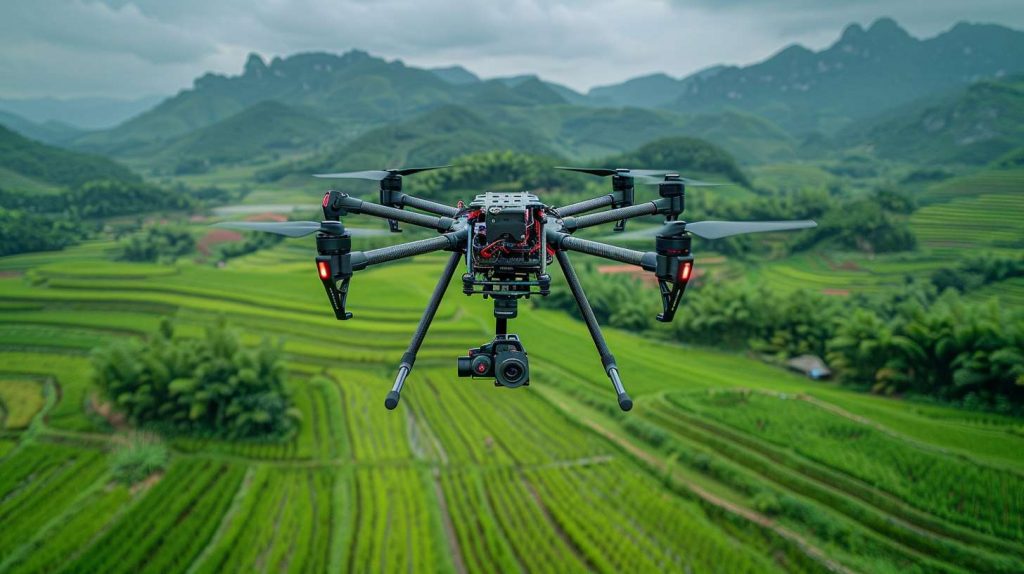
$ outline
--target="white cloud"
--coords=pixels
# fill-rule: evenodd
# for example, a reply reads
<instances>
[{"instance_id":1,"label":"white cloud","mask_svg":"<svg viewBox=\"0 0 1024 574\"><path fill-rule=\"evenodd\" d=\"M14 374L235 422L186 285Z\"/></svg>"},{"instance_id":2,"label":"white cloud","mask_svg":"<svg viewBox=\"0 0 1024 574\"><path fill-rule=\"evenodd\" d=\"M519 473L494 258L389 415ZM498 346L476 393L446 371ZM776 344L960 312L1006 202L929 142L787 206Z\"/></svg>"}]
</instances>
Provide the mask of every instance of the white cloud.
<instances>
[{"instance_id":1,"label":"white cloud","mask_svg":"<svg viewBox=\"0 0 1024 574\"><path fill-rule=\"evenodd\" d=\"M505 0L501 2L466 0L2 0L0 10L0 96L39 95L138 95L157 92L168 93L187 86L203 72L239 73L247 52L284 56L300 51L344 51L355 48L422 66L460 64L484 76L531 73L581 89L658 71L680 76L717 63L748 63L762 59L789 43L801 42L817 48L831 42L850 20L866 24L878 16L891 15L915 33L931 35L961 19L998 21L1010 25L1024 25L1024 11L1007 8L1004 0L981 0L968 4L953 0L851 0L825 3L808 0L686 0Z\"/></svg>"}]
</instances>

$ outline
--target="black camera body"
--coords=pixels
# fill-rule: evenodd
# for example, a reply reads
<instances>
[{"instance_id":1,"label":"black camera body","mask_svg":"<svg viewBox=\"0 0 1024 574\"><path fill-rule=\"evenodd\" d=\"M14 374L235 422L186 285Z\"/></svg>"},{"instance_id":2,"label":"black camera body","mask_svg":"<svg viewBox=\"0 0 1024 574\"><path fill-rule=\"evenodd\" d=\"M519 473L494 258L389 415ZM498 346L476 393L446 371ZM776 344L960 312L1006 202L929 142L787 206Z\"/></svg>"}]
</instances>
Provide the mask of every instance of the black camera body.
<instances>
[{"instance_id":1,"label":"black camera body","mask_svg":"<svg viewBox=\"0 0 1024 574\"><path fill-rule=\"evenodd\" d=\"M509 388L515 388L529 384L529 369L527 353L517 335L497 335L494 340L477 348L468 350L470 355L458 358L458 377L487 378L495 378L495 386L503 386Z\"/></svg>"}]
</instances>

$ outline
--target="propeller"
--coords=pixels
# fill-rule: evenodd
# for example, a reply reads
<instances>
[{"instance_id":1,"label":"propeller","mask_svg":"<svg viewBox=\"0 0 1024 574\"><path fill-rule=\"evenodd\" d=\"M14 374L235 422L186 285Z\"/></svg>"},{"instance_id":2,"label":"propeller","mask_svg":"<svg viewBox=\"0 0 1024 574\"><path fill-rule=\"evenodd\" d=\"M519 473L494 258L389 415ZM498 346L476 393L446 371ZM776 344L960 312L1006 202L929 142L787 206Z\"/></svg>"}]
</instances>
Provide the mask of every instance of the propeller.
<instances>
[{"instance_id":1,"label":"propeller","mask_svg":"<svg viewBox=\"0 0 1024 574\"><path fill-rule=\"evenodd\" d=\"M641 183L648 185L656 185L664 183L669 183L677 181L682 183L687 187L712 187L733 185L732 183L712 182L700 181L682 177L675 173L662 174L666 177L662 180L655 179L649 176L645 176Z\"/></svg>"},{"instance_id":2,"label":"propeller","mask_svg":"<svg viewBox=\"0 0 1024 574\"><path fill-rule=\"evenodd\" d=\"M646 177L661 176L674 173L674 170L629 169L623 168L615 169L556 166L555 169L585 173L601 177L606 177L612 175L617 175L629 177Z\"/></svg>"},{"instance_id":3,"label":"propeller","mask_svg":"<svg viewBox=\"0 0 1024 574\"><path fill-rule=\"evenodd\" d=\"M361 179L379 181L392 176L404 176L426 171L452 167L451 165L444 165L442 166L421 167L413 168L401 168L382 170L374 170L349 172L318 174L314 174L314 177L321 178L346 179Z\"/></svg>"},{"instance_id":4,"label":"propeller","mask_svg":"<svg viewBox=\"0 0 1024 574\"><path fill-rule=\"evenodd\" d=\"M247 231L258 231L272 233L289 237L303 237L319 231L331 235L341 235L346 230L340 222L330 221L319 222L309 221L258 222L246 221L229 221L213 224L214 227Z\"/></svg>"},{"instance_id":5,"label":"propeller","mask_svg":"<svg viewBox=\"0 0 1024 574\"><path fill-rule=\"evenodd\" d=\"M792 221L705 221L689 223L681 221L674 221L668 223L656 231L656 235L665 236L678 235L685 231L706 239L717 239L735 235L751 233L804 229L817 227L817 223L812 220L794 220Z\"/></svg>"}]
</instances>

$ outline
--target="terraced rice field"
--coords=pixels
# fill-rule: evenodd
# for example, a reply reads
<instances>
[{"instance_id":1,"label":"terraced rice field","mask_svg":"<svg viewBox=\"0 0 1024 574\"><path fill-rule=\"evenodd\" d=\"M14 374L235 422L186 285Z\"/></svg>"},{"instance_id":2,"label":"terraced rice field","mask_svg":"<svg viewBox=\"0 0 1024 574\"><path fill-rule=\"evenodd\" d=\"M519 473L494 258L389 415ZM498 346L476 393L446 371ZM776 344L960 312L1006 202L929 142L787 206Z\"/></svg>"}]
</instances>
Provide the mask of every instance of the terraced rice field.
<instances>
[{"instance_id":1,"label":"terraced rice field","mask_svg":"<svg viewBox=\"0 0 1024 574\"><path fill-rule=\"evenodd\" d=\"M922 245L932 248L958 248L984 246L1020 247L1024 241L1024 188L1014 192L998 194L985 194L972 197L954 199L948 202L926 206L915 212L911 218L911 226Z\"/></svg>"},{"instance_id":2,"label":"terraced rice field","mask_svg":"<svg viewBox=\"0 0 1024 574\"><path fill-rule=\"evenodd\" d=\"M349 300L356 319L342 324L330 318L304 244L295 242L232 263L226 268L116 264L104 259L105 244L87 244L67 252L0 259L0 398L6 412L0 447L0 572L476 572L515 571L767 572L780 571L1019 572L1024 570L1024 436L1017 421L860 395L816 383L737 355L685 348L614 331L606 334L637 407L622 416L583 325L561 313L523 309L511 326L523 337L531 359L532 385L513 391L455 377L454 357L491 338L490 303L452 290L437 316L397 411L385 411L383 400L442 260L430 257L360 273ZM107 452L121 437L94 411L99 398L90 382L89 351L114 339L149 336L164 315L177 318L179 335L190 336L221 315L253 344L266 336L284 341L292 400L303 416L300 430L281 442L233 442L170 436L171 464L165 472L132 489L113 485Z\"/></svg>"}]
</instances>

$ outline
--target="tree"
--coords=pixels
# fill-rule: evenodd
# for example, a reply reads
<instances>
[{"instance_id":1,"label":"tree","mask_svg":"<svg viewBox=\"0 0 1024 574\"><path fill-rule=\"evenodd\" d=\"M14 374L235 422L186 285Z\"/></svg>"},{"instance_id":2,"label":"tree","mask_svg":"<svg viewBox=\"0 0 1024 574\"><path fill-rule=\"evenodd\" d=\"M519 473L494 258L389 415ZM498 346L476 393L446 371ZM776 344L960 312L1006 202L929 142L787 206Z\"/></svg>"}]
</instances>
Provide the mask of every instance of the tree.
<instances>
[{"instance_id":1,"label":"tree","mask_svg":"<svg viewBox=\"0 0 1024 574\"><path fill-rule=\"evenodd\" d=\"M142 231L129 236L121 242L121 250L118 258L127 261L150 262L172 262L178 258L194 251L195 247L195 239L187 229L168 225L157 225L146 228Z\"/></svg>"},{"instance_id":2,"label":"tree","mask_svg":"<svg viewBox=\"0 0 1024 574\"><path fill-rule=\"evenodd\" d=\"M237 438L284 435L294 427L300 415L291 406L284 388L284 367L277 350L265 341L255 350L244 349L235 334L222 322L207 328L204 339L175 338L172 324L165 322L158 333L146 343L135 340L117 342L93 353L94 381L134 424L209 435Z\"/></svg>"}]
</instances>

